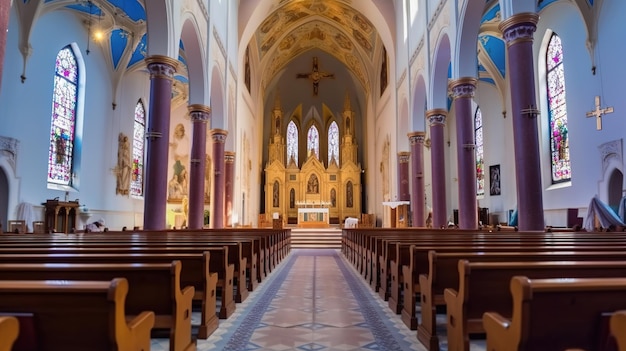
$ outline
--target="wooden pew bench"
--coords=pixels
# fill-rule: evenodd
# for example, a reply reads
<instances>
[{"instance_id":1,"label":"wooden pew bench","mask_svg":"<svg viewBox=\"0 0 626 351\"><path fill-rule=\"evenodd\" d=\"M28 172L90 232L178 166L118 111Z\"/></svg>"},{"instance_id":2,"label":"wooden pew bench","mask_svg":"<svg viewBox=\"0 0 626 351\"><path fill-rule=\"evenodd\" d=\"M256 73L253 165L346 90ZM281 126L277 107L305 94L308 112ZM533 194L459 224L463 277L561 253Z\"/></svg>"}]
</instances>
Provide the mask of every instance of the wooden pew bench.
<instances>
[{"instance_id":1,"label":"wooden pew bench","mask_svg":"<svg viewBox=\"0 0 626 351\"><path fill-rule=\"evenodd\" d=\"M13 344L18 337L19 329L19 325L18 320L14 317L7 316L3 317L0 317L0 351L11 351Z\"/></svg>"},{"instance_id":2,"label":"wooden pew bench","mask_svg":"<svg viewBox=\"0 0 626 351\"><path fill-rule=\"evenodd\" d=\"M447 308L447 335L449 351L469 351L470 334L485 332L482 321L482 317L485 312L496 312L507 318L511 318L513 303L509 288L511 280L514 276L525 276L531 279L558 278L600 278L619 277L626 278L626 261L583 261L507 262L470 262L466 260L460 260L458 264L459 280L458 289L445 288L444 297ZM621 332L626 336L626 328Z\"/></svg>"},{"instance_id":3,"label":"wooden pew bench","mask_svg":"<svg viewBox=\"0 0 626 351\"><path fill-rule=\"evenodd\" d=\"M510 320L495 312L484 313L483 322L487 337L487 351L513 351L518 350L547 351L573 349L595 350L601 333L597 327L602 314L626 308L626 278L548 279L530 279L520 276L512 278L510 286L513 302L513 307Z\"/></svg>"},{"instance_id":4,"label":"wooden pew bench","mask_svg":"<svg viewBox=\"0 0 626 351\"><path fill-rule=\"evenodd\" d=\"M459 260L467 260L471 262L514 262L565 261L626 261L626 251L610 251L605 251L567 251L505 252L490 251L478 252L429 252L429 275L420 275L421 299L421 320L417 330L418 339L431 351L439 351L439 339L436 326L436 306L445 306L444 290L448 288L459 290L459 277L458 264Z\"/></svg>"},{"instance_id":5,"label":"wooden pew bench","mask_svg":"<svg viewBox=\"0 0 626 351\"><path fill-rule=\"evenodd\" d=\"M611 333L615 339L617 343L618 351L626 351L626 310L620 310L612 314L610 321L610 327Z\"/></svg>"},{"instance_id":6,"label":"wooden pew bench","mask_svg":"<svg viewBox=\"0 0 626 351\"><path fill-rule=\"evenodd\" d=\"M42 351L110 351L114 350L125 351L149 351L151 346L150 333L155 321L153 312L146 311L127 322L124 308L126 295L128 291L128 282L123 278L117 278L110 281L0 281L0 311L4 313L33 313L35 321L37 339Z\"/></svg>"},{"instance_id":7,"label":"wooden pew bench","mask_svg":"<svg viewBox=\"0 0 626 351\"><path fill-rule=\"evenodd\" d=\"M188 351L195 350L195 343L192 339L191 326L191 317L192 299L194 295L194 288L190 286L181 290L180 281L180 276L182 268L180 260L169 263L163 263L143 264L139 263L101 264L37 263L15 264L0 264L0 280L40 280L109 281L117 277L125 278L128 282L129 290L125 300L125 308L126 318L133 318L144 311L152 311L155 315L154 329L169 329L170 351ZM212 330L217 327L217 323L213 323Z\"/></svg>"},{"instance_id":8,"label":"wooden pew bench","mask_svg":"<svg viewBox=\"0 0 626 351\"><path fill-rule=\"evenodd\" d=\"M193 286L195 291L193 300L201 303L201 320L198 333L198 338L206 339L215 329L218 322L216 318L217 298L216 289L218 285L221 289L221 307L217 316L224 319L229 317L235 310L235 303L233 299L233 284L234 266L227 263L227 247L221 249L216 248L201 254L186 254L182 253L168 254L132 254L120 252L113 254L84 254L76 253L54 254L12 254L0 253L0 263L128 263L170 263L175 260L179 260L182 265L180 286ZM209 271L209 267L213 267L216 271Z\"/></svg>"}]
</instances>

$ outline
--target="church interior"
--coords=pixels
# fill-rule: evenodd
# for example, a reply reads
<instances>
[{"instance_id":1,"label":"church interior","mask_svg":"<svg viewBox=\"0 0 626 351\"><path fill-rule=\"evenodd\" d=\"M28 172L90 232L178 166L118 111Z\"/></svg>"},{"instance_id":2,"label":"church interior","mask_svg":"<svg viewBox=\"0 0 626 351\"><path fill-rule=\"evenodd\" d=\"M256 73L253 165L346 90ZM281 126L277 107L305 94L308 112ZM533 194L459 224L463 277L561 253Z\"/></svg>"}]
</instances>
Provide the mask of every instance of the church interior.
<instances>
[{"instance_id":1,"label":"church interior","mask_svg":"<svg viewBox=\"0 0 626 351\"><path fill-rule=\"evenodd\" d=\"M456 229L470 231L504 229L533 234L553 229L598 231L626 227L623 138L626 134L626 100L619 97L626 74L620 54L626 49L611 38L625 31L626 1L613 0L0 0L0 232L31 233L86 233L92 231L204 231L240 228L247 241L250 230L343 230L341 251L303 251L293 256L276 254L276 272L253 301L296 294L303 277L292 272L315 266L306 291L322 290L339 300L343 295L371 293L354 286L374 284L374 305L380 303L372 272L362 281L379 263L357 258L361 235L349 231L358 228ZM352 336L361 341L339 349L440 349L435 335L428 339L420 324L417 339L409 321L410 344L382 340L401 340L389 326L378 326L395 336ZM324 269L351 283L337 289L315 281ZM403 298L394 295L393 282L382 281L382 304ZM279 349L280 344L255 334L248 344ZM152 350L175 347L152 341ZM400 320L401 305L387 318ZM357 316L348 323L376 323ZM280 324L270 308L266 318ZM472 350L485 350L485 345L472 345ZM180 240L194 242L184 232ZM457 348L444 342L442 350ZM298 308L288 300L284 308ZM223 339L235 338L224 330ZM354 310L370 308L360 303Z\"/></svg>"}]
</instances>

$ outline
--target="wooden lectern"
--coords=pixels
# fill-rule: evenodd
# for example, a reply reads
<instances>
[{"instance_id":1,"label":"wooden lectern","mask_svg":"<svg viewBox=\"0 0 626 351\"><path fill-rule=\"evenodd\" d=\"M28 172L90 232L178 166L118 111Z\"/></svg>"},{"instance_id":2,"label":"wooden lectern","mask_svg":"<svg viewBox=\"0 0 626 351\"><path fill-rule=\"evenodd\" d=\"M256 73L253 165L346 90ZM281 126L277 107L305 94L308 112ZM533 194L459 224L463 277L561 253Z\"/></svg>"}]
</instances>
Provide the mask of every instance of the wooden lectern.
<instances>
[{"instance_id":1,"label":"wooden lectern","mask_svg":"<svg viewBox=\"0 0 626 351\"><path fill-rule=\"evenodd\" d=\"M396 201L392 202L383 202L383 227L392 228L403 228L409 226L409 209L410 201Z\"/></svg>"},{"instance_id":2,"label":"wooden lectern","mask_svg":"<svg viewBox=\"0 0 626 351\"><path fill-rule=\"evenodd\" d=\"M70 201L68 202L56 200L47 200L45 204L45 224L46 232L69 233L76 227L79 204L77 201Z\"/></svg>"}]
</instances>

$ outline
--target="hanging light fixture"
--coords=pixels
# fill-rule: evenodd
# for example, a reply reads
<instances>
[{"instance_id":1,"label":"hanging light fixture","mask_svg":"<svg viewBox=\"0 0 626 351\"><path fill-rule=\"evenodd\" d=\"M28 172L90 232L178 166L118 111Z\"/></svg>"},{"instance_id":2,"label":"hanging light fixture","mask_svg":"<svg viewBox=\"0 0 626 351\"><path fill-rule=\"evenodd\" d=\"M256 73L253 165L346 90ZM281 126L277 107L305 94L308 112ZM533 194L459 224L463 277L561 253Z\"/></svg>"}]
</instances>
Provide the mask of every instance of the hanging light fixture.
<instances>
[{"instance_id":1,"label":"hanging light fixture","mask_svg":"<svg viewBox=\"0 0 626 351\"><path fill-rule=\"evenodd\" d=\"M88 35L87 42L86 55L89 55L90 51L91 32L92 18L93 4L91 0L89 0L88 3L89 7L88 26Z\"/></svg>"}]
</instances>

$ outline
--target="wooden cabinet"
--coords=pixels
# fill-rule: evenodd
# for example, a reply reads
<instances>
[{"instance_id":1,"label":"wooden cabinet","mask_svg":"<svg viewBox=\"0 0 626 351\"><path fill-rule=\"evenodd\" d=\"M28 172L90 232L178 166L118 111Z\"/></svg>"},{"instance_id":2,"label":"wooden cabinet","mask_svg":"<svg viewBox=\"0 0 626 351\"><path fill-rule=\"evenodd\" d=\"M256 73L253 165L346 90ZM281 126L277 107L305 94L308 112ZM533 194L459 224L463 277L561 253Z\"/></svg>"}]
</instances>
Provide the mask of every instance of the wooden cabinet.
<instances>
[{"instance_id":1,"label":"wooden cabinet","mask_svg":"<svg viewBox=\"0 0 626 351\"><path fill-rule=\"evenodd\" d=\"M71 201L67 202L56 200L47 200L45 204L45 224L46 232L71 233L76 228L77 222L77 217L79 210L79 203L76 201Z\"/></svg>"}]
</instances>

